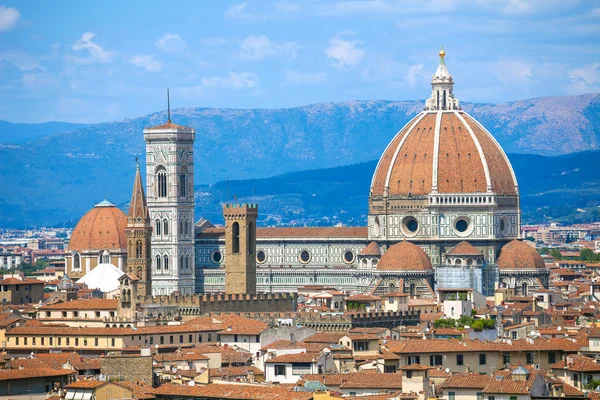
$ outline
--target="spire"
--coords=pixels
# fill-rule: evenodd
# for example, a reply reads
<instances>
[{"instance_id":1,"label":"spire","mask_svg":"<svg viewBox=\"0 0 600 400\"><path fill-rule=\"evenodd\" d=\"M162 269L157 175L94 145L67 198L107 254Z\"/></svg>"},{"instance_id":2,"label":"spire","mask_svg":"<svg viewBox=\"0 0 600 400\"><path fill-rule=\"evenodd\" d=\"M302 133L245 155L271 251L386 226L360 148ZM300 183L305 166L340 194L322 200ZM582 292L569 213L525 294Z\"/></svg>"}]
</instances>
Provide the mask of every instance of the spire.
<instances>
[{"instance_id":1,"label":"spire","mask_svg":"<svg viewBox=\"0 0 600 400\"><path fill-rule=\"evenodd\" d=\"M140 218L142 223L149 219L149 214L142 182L139 163L136 157L136 175L134 181L133 191L128 214L128 218L131 222L135 222Z\"/></svg>"},{"instance_id":2,"label":"spire","mask_svg":"<svg viewBox=\"0 0 600 400\"><path fill-rule=\"evenodd\" d=\"M453 92L453 79L446 65L445 60L446 53L442 45L439 54L439 63L437 68L432 77L431 83L432 89L432 96L426 101L425 110L460 110L459 100L454 97Z\"/></svg>"},{"instance_id":3,"label":"spire","mask_svg":"<svg viewBox=\"0 0 600 400\"><path fill-rule=\"evenodd\" d=\"M168 107L168 123L171 123L170 112L170 98L169 89L167 89L167 93Z\"/></svg>"}]
</instances>

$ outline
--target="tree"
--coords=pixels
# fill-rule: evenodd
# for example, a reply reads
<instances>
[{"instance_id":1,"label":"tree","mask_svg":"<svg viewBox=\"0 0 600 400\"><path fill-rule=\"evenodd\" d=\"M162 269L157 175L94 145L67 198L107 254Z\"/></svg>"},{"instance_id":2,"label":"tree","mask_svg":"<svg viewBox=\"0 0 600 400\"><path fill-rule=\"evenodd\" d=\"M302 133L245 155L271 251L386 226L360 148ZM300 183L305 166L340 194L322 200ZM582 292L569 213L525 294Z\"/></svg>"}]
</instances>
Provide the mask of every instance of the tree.
<instances>
[{"instance_id":1,"label":"tree","mask_svg":"<svg viewBox=\"0 0 600 400\"><path fill-rule=\"evenodd\" d=\"M37 260L36 260L35 264L25 263L21 263L18 268L23 274L28 275L34 272L48 267L49 263L48 260L44 259L39 259Z\"/></svg>"},{"instance_id":2,"label":"tree","mask_svg":"<svg viewBox=\"0 0 600 400\"><path fill-rule=\"evenodd\" d=\"M555 249L551 249L549 254L556 260L561 260L562 258L562 256L559 250Z\"/></svg>"}]
</instances>

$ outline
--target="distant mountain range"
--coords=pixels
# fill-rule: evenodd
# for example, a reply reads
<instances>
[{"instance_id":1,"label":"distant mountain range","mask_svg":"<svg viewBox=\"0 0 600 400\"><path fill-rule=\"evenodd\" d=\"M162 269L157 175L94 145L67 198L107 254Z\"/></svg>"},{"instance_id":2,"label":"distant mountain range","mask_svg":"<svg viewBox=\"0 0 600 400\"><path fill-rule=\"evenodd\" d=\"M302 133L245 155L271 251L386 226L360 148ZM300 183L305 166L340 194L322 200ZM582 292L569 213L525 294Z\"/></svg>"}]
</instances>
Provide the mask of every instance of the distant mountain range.
<instances>
[{"instance_id":1,"label":"distant mountain range","mask_svg":"<svg viewBox=\"0 0 600 400\"><path fill-rule=\"evenodd\" d=\"M369 186L377 161L370 162L328 169L323 169L295 172L264 179L229 181L198 187L196 213L214 222L222 222L220 202L237 198L238 202L259 202L259 219L263 224L310 225L329 225L339 223L351 225L365 224L368 207ZM553 157L524 154L508 154L519 183L524 223L536 223L552 220L562 220L574 222L599 221L600 215L600 150Z\"/></svg>"},{"instance_id":2,"label":"distant mountain range","mask_svg":"<svg viewBox=\"0 0 600 400\"><path fill-rule=\"evenodd\" d=\"M422 101L354 101L341 103L318 104L286 109L264 110L247 110L192 108L173 110L173 122L196 127L195 162L195 178L198 185L237 180L268 177L298 171L327 168L362 163L378 158L397 131L424 106ZM48 225L72 225L94 204L105 198L123 206L129 199L135 166L134 157L144 154L143 127L162 124L166 119L166 112L159 112L135 119L82 126L72 124L52 123L36 125L0 123L0 180L2 187L0 198L0 227L18 227ZM600 93L579 96L549 97L499 104L463 104L463 108L484 124L500 142L507 152L557 155L600 149ZM340 192L332 201L353 202L345 192ZM317 213L299 217L312 220L319 218ZM271 214L288 213L288 209L273 209ZM366 203L358 201L356 206L366 211ZM363 184L368 186L372 168ZM320 205L325 211L331 202ZM199 194L199 206L204 201Z\"/></svg>"}]
</instances>

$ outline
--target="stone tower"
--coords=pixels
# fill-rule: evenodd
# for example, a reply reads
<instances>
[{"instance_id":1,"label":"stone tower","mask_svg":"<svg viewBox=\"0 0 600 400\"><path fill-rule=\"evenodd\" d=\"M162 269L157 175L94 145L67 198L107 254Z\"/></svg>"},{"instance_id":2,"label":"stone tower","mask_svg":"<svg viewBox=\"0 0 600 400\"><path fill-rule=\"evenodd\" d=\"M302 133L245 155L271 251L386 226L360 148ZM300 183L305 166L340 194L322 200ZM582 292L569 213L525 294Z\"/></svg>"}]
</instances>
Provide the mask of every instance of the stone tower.
<instances>
[{"instance_id":1,"label":"stone tower","mask_svg":"<svg viewBox=\"0 0 600 400\"><path fill-rule=\"evenodd\" d=\"M139 281L138 289L140 295L144 296L151 295L151 237L152 229L147 205L140 173L139 163L136 169L136 173L130 205L127 218L126 236L127 238L127 265L126 272L133 276L137 277Z\"/></svg>"},{"instance_id":2,"label":"stone tower","mask_svg":"<svg viewBox=\"0 0 600 400\"><path fill-rule=\"evenodd\" d=\"M194 250L194 177L193 146L196 132L193 128L176 125L171 122L169 110L169 118L166 124L144 129L144 137L146 144L146 175L148 203L152 228L152 295L189 294L195 293Z\"/></svg>"},{"instance_id":3,"label":"stone tower","mask_svg":"<svg viewBox=\"0 0 600 400\"><path fill-rule=\"evenodd\" d=\"M225 268L226 294L256 294L256 222L258 214L258 204L223 204L223 211L225 222Z\"/></svg>"}]
</instances>

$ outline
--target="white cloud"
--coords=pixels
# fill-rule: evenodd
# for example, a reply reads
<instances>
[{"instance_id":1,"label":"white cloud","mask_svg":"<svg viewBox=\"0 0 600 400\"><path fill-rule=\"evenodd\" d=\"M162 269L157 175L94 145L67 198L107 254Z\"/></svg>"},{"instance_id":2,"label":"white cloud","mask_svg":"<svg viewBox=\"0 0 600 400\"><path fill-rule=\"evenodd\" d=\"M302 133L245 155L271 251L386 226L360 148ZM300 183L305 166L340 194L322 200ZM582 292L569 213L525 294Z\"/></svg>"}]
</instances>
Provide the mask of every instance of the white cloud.
<instances>
[{"instance_id":1,"label":"white cloud","mask_svg":"<svg viewBox=\"0 0 600 400\"><path fill-rule=\"evenodd\" d=\"M16 8L12 8L3 6L0 6L0 31L8 31L15 27L20 17L20 12Z\"/></svg>"},{"instance_id":2,"label":"white cloud","mask_svg":"<svg viewBox=\"0 0 600 400\"><path fill-rule=\"evenodd\" d=\"M183 40L179 34L175 34L167 33L158 39L155 44L158 49L165 52L172 53L177 52L182 50L186 47L186 43Z\"/></svg>"},{"instance_id":3,"label":"white cloud","mask_svg":"<svg viewBox=\"0 0 600 400\"><path fill-rule=\"evenodd\" d=\"M339 68L356 65L361 62L365 55L365 50L357 47L360 42L341 39L338 34L335 37L331 39L328 46L325 50L327 57L332 59L335 61L334 66Z\"/></svg>"},{"instance_id":4,"label":"white cloud","mask_svg":"<svg viewBox=\"0 0 600 400\"><path fill-rule=\"evenodd\" d=\"M569 92L574 94L579 93L585 93L594 92L600 90L600 63L594 63L568 71L569 78L571 82L571 86L569 88Z\"/></svg>"},{"instance_id":5,"label":"white cloud","mask_svg":"<svg viewBox=\"0 0 600 400\"><path fill-rule=\"evenodd\" d=\"M73 56L71 55L67 56L67 61L76 64L102 64L109 63L112 59L113 54L91 40L97 36L91 32L85 32L80 39L76 41L72 48L74 51L81 51L83 50L88 52L90 56L86 57Z\"/></svg>"},{"instance_id":6,"label":"white cloud","mask_svg":"<svg viewBox=\"0 0 600 400\"><path fill-rule=\"evenodd\" d=\"M416 64L418 65L413 65L408 68L408 71L406 75L406 79L410 87L414 87L417 82L418 79L424 77L423 70L424 65L422 64Z\"/></svg>"},{"instance_id":7,"label":"white cloud","mask_svg":"<svg viewBox=\"0 0 600 400\"><path fill-rule=\"evenodd\" d=\"M591 10L591 15L596 17L600 16L600 7L597 7Z\"/></svg>"},{"instance_id":8,"label":"white cloud","mask_svg":"<svg viewBox=\"0 0 600 400\"><path fill-rule=\"evenodd\" d=\"M285 83L293 85L300 84L312 84L324 82L326 80L327 74L323 72L303 72L291 70L285 72Z\"/></svg>"},{"instance_id":9,"label":"white cloud","mask_svg":"<svg viewBox=\"0 0 600 400\"><path fill-rule=\"evenodd\" d=\"M532 77L532 73L534 66L526 61L518 60L505 59L493 62L489 65L489 68L498 79L504 83L523 83L530 82Z\"/></svg>"},{"instance_id":10,"label":"white cloud","mask_svg":"<svg viewBox=\"0 0 600 400\"><path fill-rule=\"evenodd\" d=\"M301 7L302 6L298 3L294 3L284 0L276 2L275 1L274 5L277 11L288 13L292 13L300 11Z\"/></svg>"},{"instance_id":11,"label":"white cloud","mask_svg":"<svg viewBox=\"0 0 600 400\"><path fill-rule=\"evenodd\" d=\"M240 54L240 58L251 61L257 61L283 53L288 52L290 53L292 58L295 58L296 54L297 44L293 42L289 42L282 45L275 44L265 35L256 36L254 35L250 35L243 40L240 45L241 49Z\"/></svg>"},{"instance_id":12,"label":"white cloud","mask_svg":"<svg viewBox=\"0 0 600 400\"><path fill-rule=\"evenodd\" d=\"M51 74L47 72L41 72L37 73L33 72L31 73L24 73L21 79L21 81L24 85L28 87L35 88L43 86L52 86L57 85L59 81L56 77Z\"/></svg>"},{"instance_id":13,"label":"white cloud","mask_svg":"<svg viewBox=\"0 0 600 400\"><path fill-rule=\"evenodd\" d=\"M239 73L231 72L226 76L219 77L221 76L204 77L200 79L200 84L195 86L179 88L176 90L183 95L188 96L195 96L202 95L206 90L217 89L246 90L258 87L259 82L258 77L255 73L249 72L243 72Z\"/></svg>"},{"instance_id":14,"label":"white cloud","mask_svg":"<svg viewBox=\"0 0 600 400\"><path fill-rule=\"evenodd\" d=\"M3 60L24 71L28 71L33 70L39 68L39 64L37 60L33 57L27 53L22 51L7 51L0 53L0 60Z\"/></svg>"},{"instance_id":15,"label":"white cloud","mask_svg":"<svg viewBox=\"0 0 600 400\"><path fill-rule=\"evenodd\" d=\"M224 15L226 18L235 19L239 19L252 18L252 15L246 11L247 6L247 2L242 2L244 3L236 4L232 5L225 10Z\"/></svg>"},{"instance_id":16,"label":"white cloud","mask_svg":"<svg viewBox=\"0 0 600 400\"><path fill-rule=\"evenodd\" d=\"M154 59L154 56L150 55L135 55L130 58L129 62L134 65L145 69L151 72L159 72L162 68L162 63Z\"/></svg>"}]
</instances>

